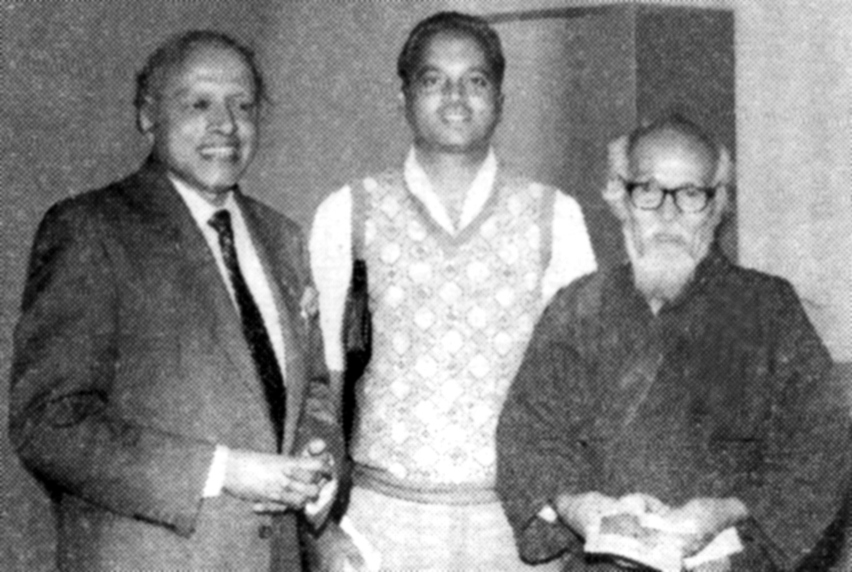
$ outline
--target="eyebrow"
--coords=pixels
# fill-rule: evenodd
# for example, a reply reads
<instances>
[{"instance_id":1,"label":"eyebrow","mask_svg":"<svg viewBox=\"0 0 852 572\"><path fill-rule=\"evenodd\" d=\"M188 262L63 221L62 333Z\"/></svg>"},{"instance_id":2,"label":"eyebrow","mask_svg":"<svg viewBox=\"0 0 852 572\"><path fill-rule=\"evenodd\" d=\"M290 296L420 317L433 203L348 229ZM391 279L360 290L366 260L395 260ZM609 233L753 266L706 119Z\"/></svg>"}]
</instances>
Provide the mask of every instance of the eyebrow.
<instances>
[{"instance_id":1,"label":"eyebrow","mask_svg":"<svg viewBox=\"0 0 852 572\"><path fill-rule=\"evenodd\" d=\"M419 77L425 73L435 71L433 72L444 73L436 66L428 64L425 64L418 68L415 73L415 77ZM480 73L490 78L495 77L488 67L479 66L475 66L465 73Z\"/></svg>"},{"instance_id":2,"label":"eyebrow","mask_svg":"<svg viewBox=\"0 0 852 572\"><path fill-rule=\"evenodd\" d=\"M626 178L618 174L619 179L626 185L642 185L654 183L662 190L673 191L689 188L695 188L703 190L714 189L718 186L713 184L687 183L675 186L663 186L653 177L647 179L639 178Z\"/></svg>"},{"instance_id":3,"label":"eyebrow","mask_svg":"<svg viewBox=\"0 0 852 572\"><path fill-rule=\"evenodd\" d=\"M474 67L471 71L482 73L484 75L488 76L489 78L493 77L493 74L489 67L482 67L476 66L478 67Z\"/></svg>"},{"instance_id":4,"label":"eyebrow","mask_svg":"<svg viewBox=\"0 0 852 572\"><path fill-rule=\"evenodd\" d=\"M182 87L169 93L173 96L178 97L183 97L189 95L206 95L212 93L214 90L209 90L203 87L199 87L197 83L193 85ZM230 94L228 97L244 95L255 100L256 94L251 90L238 90L240 91Z\"/></svg>"},{"instance_id":5,"label":"eyebrow","mask_svg":"<svg viewBox=\"0 0 852 572\"><path fill-rule=\"evenodd\" d=\"M436 66L430 65L422 65L415 70L416 74L417 75L421 75L424 73L432 71L440 71Z\"/></svg>"}]
</instances>

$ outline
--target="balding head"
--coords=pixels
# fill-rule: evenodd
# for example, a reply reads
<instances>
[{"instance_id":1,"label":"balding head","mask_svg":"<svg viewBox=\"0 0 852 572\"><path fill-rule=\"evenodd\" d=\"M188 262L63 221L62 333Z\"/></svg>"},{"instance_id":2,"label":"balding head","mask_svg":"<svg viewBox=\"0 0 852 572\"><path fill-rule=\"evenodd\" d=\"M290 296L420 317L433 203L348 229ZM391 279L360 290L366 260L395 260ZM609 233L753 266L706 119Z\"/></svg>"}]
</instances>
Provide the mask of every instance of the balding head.
<instances>
[{"instance_id":1,"label":"balding head","mask_svg":"<svg viewBox=\"0 0 852 572\"><path fill-rule=\"evenodd\" d=\"M705 187L712 187L718 156L716 148L693 136L671 128L663 128L648 133L635 139L632 145L628 141L628 168L631 180L647 180L653 178L667 187L666 179L691 181Z\"/></svg>"},{"instance_id":2,"label":"balding head","mask_svg":"<svg viewBox=\"0 0 852 572\"><path fill-rule=\"evenodd\" d=\"M694 160L704 163L708 169L713 169L718 161L719 155L718 145L711 139L709 135L696 125L688 120L678 117L672 117L637 128L628 135L627 144L627 152L631 162L636 158L636 154L640 154L650 149L661 150L678 150L685 153Z\"/></svg>"}]
</instances>

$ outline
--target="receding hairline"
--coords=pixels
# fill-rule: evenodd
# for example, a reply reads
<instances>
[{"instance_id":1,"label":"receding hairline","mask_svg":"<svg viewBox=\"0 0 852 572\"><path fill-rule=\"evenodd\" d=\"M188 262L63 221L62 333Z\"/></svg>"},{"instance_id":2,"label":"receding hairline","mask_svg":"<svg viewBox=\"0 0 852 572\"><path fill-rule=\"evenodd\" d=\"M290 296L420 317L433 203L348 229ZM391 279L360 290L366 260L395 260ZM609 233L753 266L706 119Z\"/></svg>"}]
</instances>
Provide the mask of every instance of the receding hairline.
<instances>
[{"instance_id":1,"label":"receding hairline","mask_svg":"<svg viewBox=\"0 0 852 572\"><path fill-rule=\"evenodd\" d=\"M720 149L712 140L697 133L682 129L674 125L661 125L652 129L639 133L628 142L627 157L631 167L638 156L640 150L655 152L680 152L688 154L703 162L707 170L712 176L718 166L720 157Z\"/></svg>"},{"instance_id":2,"label":"receding hairline","mask_svg":"<svg viewBox=\"0 0 852 572\"><path fill-rule=\"evenodd\" d=\"M194 42L188 46L179 58L160 66L154 70L152 76L151 95L159 95L165 87L179 75L188 71L201 59L217 53L229 55L242 63L254 83L251 63L246 59L245 55L236 48L224 42L214 39L208 39ZM255 90L259 86L253 86Z\"/></svg>"},{"instance_id":3,"label":"receding hairline","mask_svg":"<svg viewBox=\"0 0 852 572\"><path fill-rule=\"evenodd\" d=\"M219 62L221 58L228 62L227 58L232 58L240 62L246 74L252 79L252 84L254 84L254 79L250 64L240 52L232 47L224 44L209 43L207 44L200 44L187 51L184 57L179 61L174 62L171 66L164 67L161 72L160 80L163 84L159 86L161 88L179 74L188 72L194 68L201 61L210 60L214 62Z\"/></svg>"},{"instance_id":4,"label":"receding hairline","mask_svg":"<svg viewBox=\"0 0 852 572\"><path fill-rule=\"evenodd\" d=\"M636 128L628 135L627 150L628 158L632 157L637 147L642 143L651 143L663 146L670 145L680 146L684 149L695 151L710 158L713 165L719 162L721 148L717 141L704 129L692 121L677 114L675 114Z\"/></svg>"},{"instance_id":5,"label":"receding hairline","mask_svg":"<svg viewBox=\"0 0 852 572\"><path fill-rule=\"evenodd\" d=\"M252 79L255 100L259 103L267 100L267 96L265 82L254 51L249 47L230 35L212 30L193 30L171 37L148 56L143 67L138 73L136 79L136 90L134 98L134 106L140 110L147 99L159 96L172 77L186 69L187 64L206 50L219 50L233 54L244 64Z\"/></svg>"}]
</instances>

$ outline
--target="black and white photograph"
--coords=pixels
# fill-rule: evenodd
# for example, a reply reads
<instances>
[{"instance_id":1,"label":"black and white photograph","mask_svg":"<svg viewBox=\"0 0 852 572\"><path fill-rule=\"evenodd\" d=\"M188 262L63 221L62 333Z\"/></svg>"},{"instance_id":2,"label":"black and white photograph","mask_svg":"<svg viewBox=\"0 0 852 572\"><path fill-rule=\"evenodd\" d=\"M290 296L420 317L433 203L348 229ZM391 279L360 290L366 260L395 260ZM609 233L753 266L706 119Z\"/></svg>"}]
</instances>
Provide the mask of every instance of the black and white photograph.
<instances>
[{"instance_id":1,"label":"black and white photograph","mask_svg":"<svg viewBox=\"0 0 852 572\"><path fill-rule=\"evenodd\" d=\"M837 0L0 0L0 156L3 208L0 214L0 568L12 571L526 572L852 572L852 2Z\"/></svg>"}]
</instances>

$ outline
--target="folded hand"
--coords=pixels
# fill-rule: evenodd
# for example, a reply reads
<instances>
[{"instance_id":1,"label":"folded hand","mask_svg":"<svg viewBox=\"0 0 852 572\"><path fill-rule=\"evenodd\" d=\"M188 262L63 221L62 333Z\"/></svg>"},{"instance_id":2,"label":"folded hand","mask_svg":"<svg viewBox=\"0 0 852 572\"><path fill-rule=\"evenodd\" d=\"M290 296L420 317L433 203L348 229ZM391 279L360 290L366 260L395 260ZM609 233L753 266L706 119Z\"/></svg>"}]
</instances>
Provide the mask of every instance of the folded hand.
<instances>
[{"instance_id":1,"label":"folded hand","mask_svg":"<svg viewBox=\"0 0 852 572\"><path fill-rule=\"evenodd\" d=\"M744 504L736 498L721 498L699 497L691 500L681 506L670 510L664 516L667 523L674 530L683 530L676 535L682 540L685 556L690 556L700 551L720 533L747 517L748 513Z\"/></svg>"},{"instance_id":2,"label":"folded hand","mask_svg":"<svg viewBox=\"0 0 852 572\"><path fill-rule=\"evenodd\" d=\"M603 516L623 512L618 499L594 491L574 495L562 494L556 500L556 510L560 518L579 535L586 537L593 526L597 525Z\"/></svg>"},{"instance_id":3,"label":"folded hand","mask_svg":"<svg viewBox=\"0 0 852 572\"><path fill-rule=\"evenodd\" d=\"M276 507L281 510L292 509L301 509L307 503L317 498L323 479L332 478L332 468L325 457L302 456L294 457L242 450L230 450L225 474L224 491L232 496L264 505L269 509Z\"/></svg>"}]
</instances>

